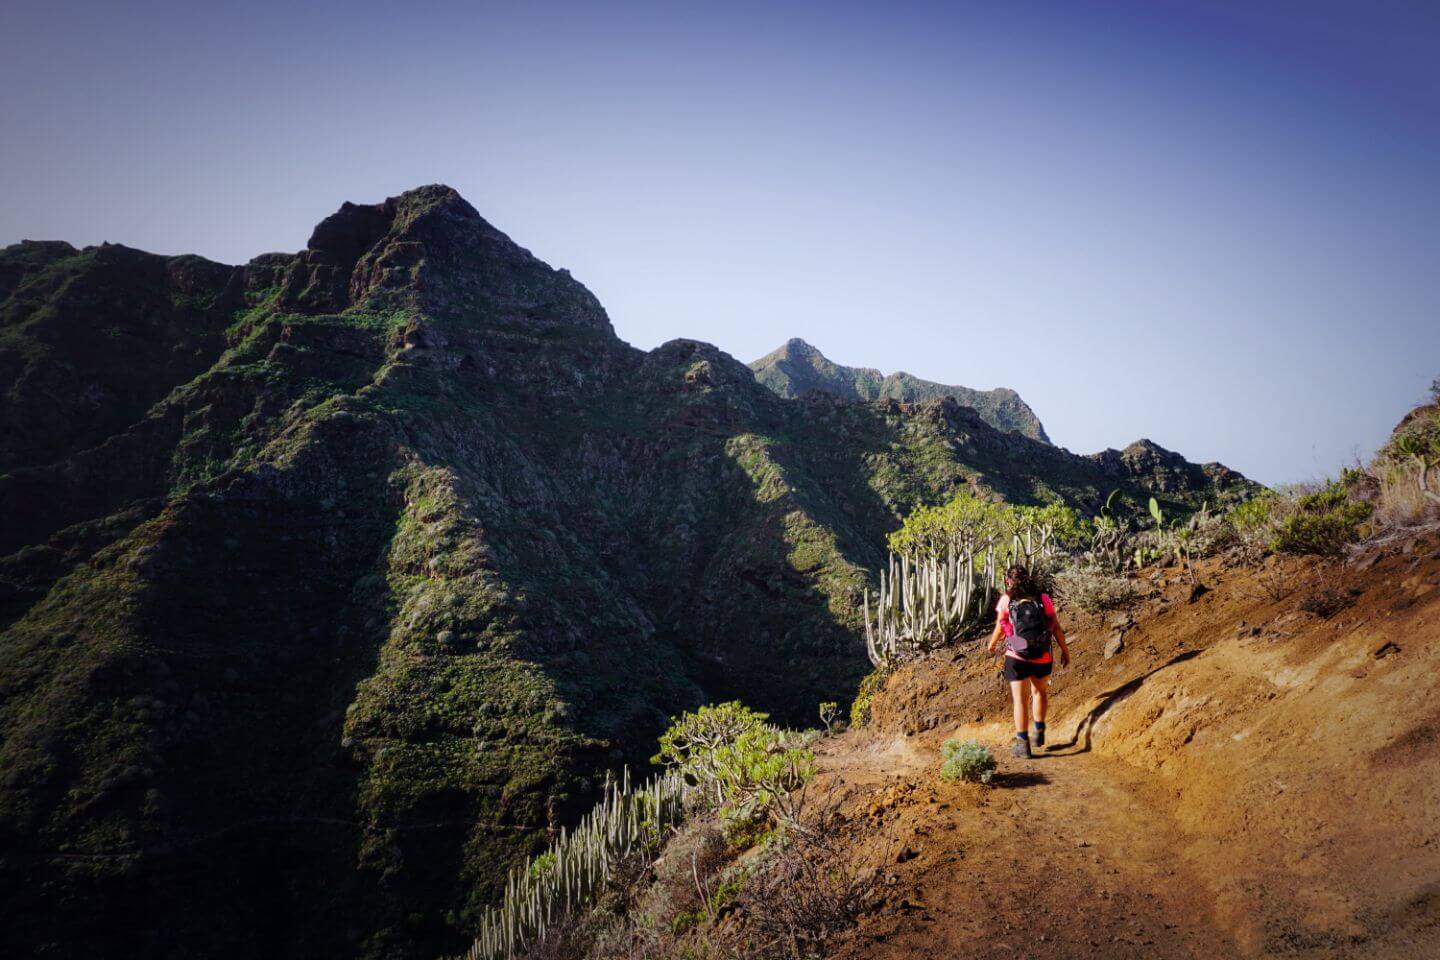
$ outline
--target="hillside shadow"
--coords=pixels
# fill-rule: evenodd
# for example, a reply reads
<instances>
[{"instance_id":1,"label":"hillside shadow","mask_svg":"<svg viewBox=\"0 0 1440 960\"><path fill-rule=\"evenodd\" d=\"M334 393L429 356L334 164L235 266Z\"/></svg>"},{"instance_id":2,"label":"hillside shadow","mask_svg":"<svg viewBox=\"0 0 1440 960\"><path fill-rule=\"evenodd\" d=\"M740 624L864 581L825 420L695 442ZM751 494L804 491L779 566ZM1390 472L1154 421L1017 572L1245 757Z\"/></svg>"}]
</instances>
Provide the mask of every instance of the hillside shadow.
<instances>
[{"instance_id":1,"label":"hillside shadow","mask_svg":"<svg viewBox=\"0 0 1440 960\"><path fill-rule=\"evenodd\" d=\"M1150 678L1162 671L1198 656L1203 651L1191 650L1180 654L1147 672L1126 682L1119 686L1100 695L1099 701L1078 723L1069 741L1055 744L1047 751L1047 756L1056 757L1072 756L1089 752L1092 747L1093 729L1098 720L1115 705L1135 692Z\"/></svg>"}]
</instances>

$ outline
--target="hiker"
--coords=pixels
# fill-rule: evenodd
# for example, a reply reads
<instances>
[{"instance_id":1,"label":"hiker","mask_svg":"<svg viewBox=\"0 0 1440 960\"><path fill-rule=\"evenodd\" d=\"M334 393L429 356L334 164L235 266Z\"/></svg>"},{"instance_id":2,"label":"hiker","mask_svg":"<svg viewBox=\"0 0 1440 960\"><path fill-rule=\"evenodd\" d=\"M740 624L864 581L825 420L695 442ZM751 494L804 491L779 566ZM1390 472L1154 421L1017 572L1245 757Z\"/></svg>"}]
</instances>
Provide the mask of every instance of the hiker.
<instances>
[{"instance_id":1,"label":"hiker","mask_svg":"<svg viewBox=\"0 0 1440 960\"><path fill-rule=\"evenodd\" d=\"M1055 607L1049 595L1039 591L1026 567L1016 564L1006 571L1006 589L996 604L997 621L988 646L990 653L996 653L1004 643L1004 677L1008 681L1012 696L1016 731L1012 754L1019 759L1032 757L1029 727L1033 691L1034 745L1041 748L1045 745L1048 698L1048 679L1053 667L1052 640L1059 644L1062 666L1068 666L1070 658L1065 634L1058 621Z\"/></svg>"}]
</instances>

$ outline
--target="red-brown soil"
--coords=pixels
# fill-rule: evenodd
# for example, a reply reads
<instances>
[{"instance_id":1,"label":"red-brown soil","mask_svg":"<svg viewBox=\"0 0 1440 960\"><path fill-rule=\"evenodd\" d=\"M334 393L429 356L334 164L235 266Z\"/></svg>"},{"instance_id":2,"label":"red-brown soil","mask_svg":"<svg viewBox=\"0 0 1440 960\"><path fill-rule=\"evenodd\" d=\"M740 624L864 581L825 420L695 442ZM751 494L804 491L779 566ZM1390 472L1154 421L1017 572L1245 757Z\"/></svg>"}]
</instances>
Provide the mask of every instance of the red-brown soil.
<instances>
[{"instance_id":1,"label":"red-brown soil","mask_svg":"<svg viewBox=\"0 0 1440 960\"><path fill-rule=\"evenodd\" d=\"M1199 575L1211 589L1191 602L1189 584L1175 569L1157 574L1156 595L1135 610L1120 654L1102 658L1116 615L1076 616L1065 611L1076 659L1052 681L1050 749L1027 762L1009 757L1009 699L990 659L970 646L898 671L876 698L872 723L821 745L819 787L838 786L856 861L882 865L886 904L829 946L836 958L1161 957L1440 957L1440 543L1432 536L1364 554L1348 565L1271 558L1261 570L1206 563ZM990 788L940 781L939 745L949 737L976 737L994 747L1001 769Z\"/></svg>"}]
</instances>

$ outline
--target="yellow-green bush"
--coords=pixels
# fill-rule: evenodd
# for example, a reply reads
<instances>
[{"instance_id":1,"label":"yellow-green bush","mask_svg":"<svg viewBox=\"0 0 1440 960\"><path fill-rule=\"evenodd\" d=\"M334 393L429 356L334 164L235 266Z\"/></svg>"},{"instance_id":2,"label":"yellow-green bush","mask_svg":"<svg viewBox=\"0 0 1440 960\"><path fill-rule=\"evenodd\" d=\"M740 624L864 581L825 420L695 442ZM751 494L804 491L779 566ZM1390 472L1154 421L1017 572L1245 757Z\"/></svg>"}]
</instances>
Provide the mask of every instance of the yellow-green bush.
<instances>
[{"instance_id":1,"label":"yellow-green bush","mask_svg":"<svg viewBox=\"0 0 1440 960\"><path fill-rule=\"evenodd\" d=\"M861 726L869 721L872 701L874 696L883 686L890 673L889 669L882 667L874 670L863 678L859 686L850 710L850 726Z\"/></svg>"},{"instance_id":2,"label":"yellow-green bush","mask_svg":"<svg viewBox=\"0 0 1440 960\"><path fill-rule=\"evenodd\" d=\"M671 767L696 785L708 802L728 816L745 818L772 817L781 821L793 820L797 812L791 793L804 785L814 775L814 755L799 737L766 723L767 715L753 711L737 701L702 707L678 717L660 738L660 751L651 761Z\"/></svg>"},{"instance_id":3,"label":"yellow-green bush","mask_svg":"<svg viewBox=\"0 0 1440 960\"><path fill-rule=\"evenodd\" d=\"M1277 523L1271 547L1280 553L1336 555L1347 545L1360 540L1362 524L1371 516L1373 509L1371 503L1351 498L1343 485L1337 482L1331 482L1319 490L1302 495L1295 501L1294 510Z\"/></svg>"}]
</instances>

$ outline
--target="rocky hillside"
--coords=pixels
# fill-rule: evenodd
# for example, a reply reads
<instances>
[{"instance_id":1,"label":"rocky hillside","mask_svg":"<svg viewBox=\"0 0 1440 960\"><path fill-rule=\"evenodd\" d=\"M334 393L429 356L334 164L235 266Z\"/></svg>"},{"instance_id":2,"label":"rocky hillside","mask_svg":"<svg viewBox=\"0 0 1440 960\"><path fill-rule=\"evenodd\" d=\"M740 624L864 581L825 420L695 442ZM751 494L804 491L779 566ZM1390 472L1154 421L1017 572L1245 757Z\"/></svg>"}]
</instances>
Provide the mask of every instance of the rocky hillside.
<instances>
[{"instance_id":1,"label":"rocky hillside","mask_svg":"<svg viewBox=\"0 0 1440 960\"><path fill-rule=\"evenodd\" d=\"M0 894L7 906L0 949L13 956L430 957L460 948L511 862L592 803L602 771L647 758L668 713L735 694L782 717L810 716L816 701L848 692L866 664L856 631L859 596L899 515L968 487L1026 503L1057 497L1093 509L1114 486L1178 510L1248 492L1238 474L1127 472L1000 430L957 401L848 403L820 392L787 401L761 385L744 365L706 344L679 340L645 353L618 340L602 307L582 285L516 245L449 188L432 185L368 207L347 204L316 228L304 252L265 255L238 267L107 246L25 243L0 250Z\"/></svg>"},{"instance_id":2,"label":"rocky hillside","mask_svg":"<svg viewBox=\"0 0 1440 960\"><path fill-rule=\"evenodd\" d=\"M833 363L817 349L801 339L793 338L773 352L749 364L758 380L783 397L796 397L818 391L853 400L873 400L890 399L913 402L950 397L977 411L985 422L1002 431L1013 432L1044 442L1050 442L1038 417L1013 389L1003 388L984 391L961 386L941 384L915 377L903 371L887 375L870 368L849 367Z\"/></svg>"}]
</instances>

